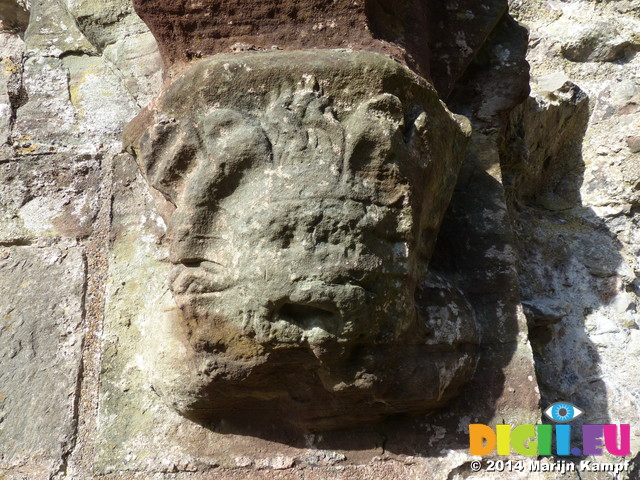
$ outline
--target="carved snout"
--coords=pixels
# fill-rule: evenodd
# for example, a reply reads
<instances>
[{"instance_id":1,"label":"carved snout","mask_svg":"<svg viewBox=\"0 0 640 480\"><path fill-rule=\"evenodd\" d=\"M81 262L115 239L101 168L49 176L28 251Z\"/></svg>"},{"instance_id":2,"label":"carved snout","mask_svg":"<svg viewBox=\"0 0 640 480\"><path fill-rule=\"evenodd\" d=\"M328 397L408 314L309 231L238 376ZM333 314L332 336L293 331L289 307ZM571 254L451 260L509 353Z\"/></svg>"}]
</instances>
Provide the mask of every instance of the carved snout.
<instances>
[{"instance_id":1,"label":"carved snout","mask_svg":"<svg viewBox=\"0 0 640 480\"><path fill-rule=\"evenodd\" d=\"M362 287L350 284L339 285L326 283L318 280L310 280L293 285L293 290L289 295L274 302L271 319L272 325L272 333L277 335L278 331L297 330L300 336L310 344L336 340L352 341L359 338L370 337L377 329L372 325L370 307L371 299Z\"/></svg>"}]
</instances>

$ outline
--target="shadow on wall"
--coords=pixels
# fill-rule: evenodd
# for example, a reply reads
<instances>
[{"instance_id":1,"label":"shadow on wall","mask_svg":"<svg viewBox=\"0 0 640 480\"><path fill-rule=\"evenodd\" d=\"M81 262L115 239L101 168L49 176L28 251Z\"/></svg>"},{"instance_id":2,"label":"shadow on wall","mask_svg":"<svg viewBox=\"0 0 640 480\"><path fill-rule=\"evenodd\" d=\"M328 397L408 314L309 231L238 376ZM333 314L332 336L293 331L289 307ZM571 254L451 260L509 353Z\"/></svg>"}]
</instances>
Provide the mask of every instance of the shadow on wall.
<instances>
[{"instance_id":1,"label":"shadow on wall","mask_svg":"<svg viewBox=\"0 0 640 480\"><path fill-rule=\"evenodd\" d=\"M25 31L29 22L29 12L20 3L15 0L0 0L0 31L4 30L7 31L23 32Z\"/></svg>"},{"instance_id":2,"label":"shadow on wall","mask_svg":"<svg viewBox=\"0 0 640 480\"><path fill-rule=\"evenodd\" d=\"M604 310L629 281L621 253L622 246L592 209L583 206L580 193L585 169L582 153L582 145L589 119L589 101L585 93L567 80L557 88L529 98L512 116L502 157L502 170L508 195L508 202L517 240L522 301L528 321L543 409L548 405L560 401L572 402L586 413L572 425L609 423L607 392L600 365L601 361L597 347L590 338L612 326Z\"/></svg>"}]
</instances>

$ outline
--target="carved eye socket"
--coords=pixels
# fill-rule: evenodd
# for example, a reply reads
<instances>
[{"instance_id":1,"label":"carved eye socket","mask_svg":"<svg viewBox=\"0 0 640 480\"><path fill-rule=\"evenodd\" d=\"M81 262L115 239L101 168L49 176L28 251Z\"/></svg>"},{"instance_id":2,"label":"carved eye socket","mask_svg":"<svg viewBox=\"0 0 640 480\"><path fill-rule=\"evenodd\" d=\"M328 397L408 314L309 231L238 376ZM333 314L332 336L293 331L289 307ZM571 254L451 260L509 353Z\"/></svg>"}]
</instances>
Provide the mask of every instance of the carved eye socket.
<instances>
[{"instance_id":1,"label":"carved eye socket","mask_svg":"<svg viewBox=\"0 0 640 480\"><path fill-rule=\"evenodd\" d=\"M552 420L559 423L563 423L571 421L583 414L583 411L577 407L571 404L564 402L558 402L548 407L544 412L547 417Z\"/></svg>"},{"instance_id":2,"label":"carved eye socket","mask_svg":"<svg viewBox=\"0 0 640 480\"><path fill-rule=\"evenodd\" d=\"M175 122L155 125L141 140L141 150L138 162L142 170L147 176L150 184L164 195L169 200L175 202L184 179L194 166L201 143L195 128L190 120L182 120Z\"/></svg>"}]
</instances>

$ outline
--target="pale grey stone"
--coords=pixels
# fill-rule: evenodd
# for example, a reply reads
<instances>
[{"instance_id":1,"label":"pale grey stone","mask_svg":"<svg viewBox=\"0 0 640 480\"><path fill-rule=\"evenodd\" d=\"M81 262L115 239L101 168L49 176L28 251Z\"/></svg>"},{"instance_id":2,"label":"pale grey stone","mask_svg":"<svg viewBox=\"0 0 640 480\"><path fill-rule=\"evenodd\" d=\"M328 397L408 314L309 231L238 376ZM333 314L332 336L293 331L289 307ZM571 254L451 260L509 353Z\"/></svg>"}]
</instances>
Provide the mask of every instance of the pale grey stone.
<instances>
[{"instance_id":1,"label":"pale grey stone","mask_svg":"<svg viewBox=\"0 0 640 480\"><path fill-rule=\"evenodd\" d=\"M76 122L72 132L64 132L63 139L69 144L76 144L78 150L83 149L88 145L95 145L97 150L108 150L112 153L119 153L122 149L120 139L123 128L139 109L135 101L122 83L119 77L101 57L76 56L65 58L63 67L68 71L69 79L69 96L74 109Z\"/></svg>"},{"instance_id":2,"label":"pale grey stone","mask_svg":"<svg viewBox=\"0 0 640 480\"><path fill-rule=\"evenodd\" d=\"M125 124L134 116L138 108L134 100L111 69L107 67L101 57L81 55L66 57L62 59L47 57L32 57L27 59L24 66L23 85L27 102L18 109L11 135L12 144L17 155L30 156L57 153L75 153L95 156L100 152L118 153L121 149L120 137Z\"/></svg>"},{"instance_id":3,"label":"pale grey stone","mask_svg":"<svg viewBox=\"0 0 640 480\"><path fill-rule=\"evenodd\" d=\"M27 59L24 65L23 84L28 100L25 104L18 109L12 133L12 143L18 155L33 155L53 153L61 151L70 151L69 138L76 120L76 112L71 102L70 96L68 72L61 59L50 57L32 57Z\"/></svg>"},{"instance_id":4,"label":"pale grey stone","mask_svg":"<svg viewBox=\"0 0 640 480\"><path fill-rule=\"evenodd\" d=\"M78 28L74 19L68 13L61 0L33 0L31 7L29 25L25 33L26 52L28 56L42 56L58 58L65 54L96 54L97 50L87 39Z\"/></svg>"},{"instance_id":5,"label":"pale grey stone","mask_svg":"<svg viewBox=\"0 0 640 480\"><path fill-rule=\"evenodd\" d=\"M135 97L141 96L139 84L153 93L159 84L159 65L153 56L158 54L154 42L145 35L147 31L138 18L137 36L126 37L123 30L110 44L116 51L131 49L139 54L132 59L133 53L123 53L123 58L117 57L117 61L106 61L78 27L76 23L77 17L71 16L62 0L34 2L30 25L25 35L26 57L21 85L23 94L21 103L13 102L10 141L17 155L38 155L60 152L72 152L94 154L106 150L114 154L121 150L120 138L123 127L139 109ZM130 5L122 11L126 18L134 18ZM115 19L106 14L93 20L108 22ZM132 80L133 72L140 75L140 80ZM78 15L89 15L85 8ZM142 51L137 47L139 43L143 46ZM145 66L137 65L140 60Z\"/></svg>"},{"instance_id":6,"label":"pale grey stone","mask_svg":"<svg viewBox=\"0 0 640 480\"><path fill-rule=\"evenodd\" d=\"M0 472L14 474L16 478L47 479L61 468L75 441L76 411L81 370L82 328L84 310L85 261L79 248L60 248L10 247L0 249Z\"/></svg>"},{"instance_id":7,"label":"pale grey stone","mask_svg":"<svg viewBox=\"0 0 640 480\"><path fill-rule=\"evenodd\" d=\"M158 46L150 31L135 35L130 35L113 44L106 47L104 51L104 59L113 66L114 72L119 76L125 89L136 101L140 107L146 106L151 100L159 94L162 84L162 60L158 51Z\"/></svg>"},{"instance_id":8,"label":"pale grey stone","mask_svg":"<svg viewBox=\"0 0 640 480\"><path fill-rule=\"evenodd\" d=\"M561 48L561 52L566 59L573 61L593 61L600 62L617 60L624 53L626 48L632 45L631 38L622 35L616 22L608 21L598 21L587 24L570 24L562 23L557 30L565 29L565 36Z\"/></svg>"},{"instance_id":9,"label":"pale grey stone","mask_svg":"<svg viewBox=\"0 0 640 480\"><path fill-rule=\"evenodd\" d=\"M45 238L82 238L90 235L99 208L98 197L100 190L100 164L96 158L79 156L48 155L25 161L0 163L0 242L7 244L18 242L30 242Z\"/></svg>"},{"instance_id":10,"label":"pale grey stone","mask_svg":"<svg viewBox=\"0 0 640 480\"><path fill-rule=\"evenodd\" d=\"M148 32L148 28L135 13L130 0L60 0L62 8L67 10L77 23L80 29L89 41L101 52L108 46L129 37Z\"/></svg>"},{"instance_id":11,"label":"pale grey stone","mask_svg":"<svg viewBox=\"0 0 640 480\"><path fill-rule=\"evenodd\" d=\"M162 62L155 39L148 28L136 14L129 0L108 1L104 0L61 0L63 5L74 19L82 32L102 56L103 67L99 68L101 76L115 76L122 85L126 95L137 102L137 107L143 107L160 92L162 81ZM103 108L109 116L118 111L120 105L116 102L109 102ZM91 91L92 95L104 101L105 95L95 94L99 90L97 85ZM123 92L113 92L114 98L123 98ZM96 120L104 116L96 112L93 116ZM132 111L130 106L127 106L128 111ZM87 132L94 132L89 127Z\"/></svg>"}]
</instances>

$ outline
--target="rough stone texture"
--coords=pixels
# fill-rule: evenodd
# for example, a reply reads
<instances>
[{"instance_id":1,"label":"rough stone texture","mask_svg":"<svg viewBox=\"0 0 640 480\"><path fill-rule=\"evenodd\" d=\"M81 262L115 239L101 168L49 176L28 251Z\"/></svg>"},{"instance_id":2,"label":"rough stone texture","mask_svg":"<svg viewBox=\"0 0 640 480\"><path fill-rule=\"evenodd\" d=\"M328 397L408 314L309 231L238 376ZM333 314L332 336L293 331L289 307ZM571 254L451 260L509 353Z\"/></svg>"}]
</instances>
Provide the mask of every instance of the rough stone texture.
<instances>
[{"instance_id":1,"label":"rough stone texture","mask_svg":"<svg viewBox=\"0 0 640 480\"><path fill-rule=\"evenodd\" d=\"M498 473L471 474L466 429L469 423L534 423L540 420L537 389L541 389L544 405L562 398L585 409L585 420L638 424L638 0L511 2L511 11L529 27L533 96L511 116L512 107L527 98L527 67L522 61L525 34L505 15L506 1L421 2L419 11L409 4L328 2L315 18L283 32L285 51L307 41L310 49L370 42L431 79L449 108L470 118L475 130L430 265L439 282L431 286L458 297L462 294L475 314L481 340L477 372L451 404L430 416L397 418L346 432L287 437L282 444L220 427L214 431L187 420L165 405L150 384L148 374L158 351L171 348L165 310L177 311L168 287L166 226L148 193L148 188L129 155L120 154L122 126L161 91L161 59L152 34L125 1L36 0L0 1L0 244L38 276L29 274L22 281L42 280L37 289L15 292L17 268L0 275L0 285L9 282L10 294L0 299L16 311L32 311L18 331L46 346L54 364L69 373L67 384L31 390L43 377L40 363L30 362L14 366L29 350L0 359L0 394L13 371L38 370L28 394L47 390L63 397L55 403L50 393L33 408L51 407L45 415L17 415L18 408L30 408L31 396L17 394L0 403L12 413L0 424L1 477L4 479L463 479L462 478L578 478L577 474ZM229 16L195 19L232 35L202 42L229 51L272 49L270 30L280 19L275 11L273 21L249 22L250 12L269 13L255 3L236 13L245 24L228 25ZM82 368L77 374L80 357L53 357L58 334L39 335L59 324L81 322L68 339L83 332ZM78 306L77 282L62 270L86 264L84 310L55 313L65 306L51 300L52 292ZM634 437L631 469L622 478L635 480L639 474L638 437ZM258 39L240 31L252 22L265 34ZM613 479L614 475L581 472L581 480ZM38 446L24 432L40 425ZM207 2L206 8L232 7L230 2ZM361 18L370 29L341 22ZM0 353L12 344L1 331ZM530 326L536 373L525 327ZM449 305L432 306L447 318ZM330 15L341 8L356 13L344 16ZM60 253L60 261L51 265L44 262Z\"/></svg>"},{"instance_id":2,"label":"rough stone texture","mask_svg":"<svg viewBox=\"0 0 640 480\"><path fill-rule=\"evenodd\" d=\"M385 52L407 60L420 70L428 69L428 47L419 41L419 31L426 29L427 15L418 3L405 0L393 9L400 13L391 13L386 1L338 2L325 2L321 1L305 2L294 0L285 2L267 1L257 5L253 2L242 0L233 2L188 0L161 2L141 0L133 2L137 12L156 36L167 68L177 62L183 62L221 52L246 49L281 49L296 50L314 48L344 48ZM415 51L406 52L397 44L398 40L413 44Z\"/></svg>"},{"instance_id":3,"label":"rough stone texture","mask_svg":"<svg viewBox=\"0 0 640 480\"><path fill-rule=\"evenodd\" d=\"M35 479L47 479L62 468L75 442L79 377L81 373L82 333L81 326L84 310L85 264L82 252L77 248L62 249L55 247L2 247L0 251L0 377L0 471Z\"/></svg>"},{"instance_id":4,"label":"rough stone texture","mask_svg":"<svg viewBox=\"0 0 640 480\"><path fill-rule=\"evenodd\" d=\"M561 313L560 318L534 325L531 335L542 398L545 405L560 399L573 402L586 412L577 423L637 423L640 413L637 358L640 320L638 310L639 239L638 234L638 155L631 140L640 129L640 111L637 107L640 91L638 40L640 4L636 1L606 2L555 2L537 3L513 1L511 10L531 29L532 47L528 54L533 76L533 96L512 117L511 142L502 163L511 179L512 214L518 234L522 295L527 303ZM638 462L639 432L632 430L632 455Z\"/></svg>"},{"instance_id":5,"label":"rough stone texture","mask_svg":"<svg viewBox=\"0 0 640 480\"><path fill-rule=\"evenodd\" d=\"M131 158L123 157L116 162L114 178L113 231L105 313L102 382L95 471L106 474L106 478L122 479L136 477L205 479L213 475L220 478L326 478L383 479L401 475L405 478L431 478L442 480L469 473L468 439L465 430L471 420L520 423L535 422L539 415L532 362L525 337L500 339L485 349L492 352L498 343L508 344L496 355L503 363L486 361L483 371L501 375L504 383L483 385L487 378L482 375L462 393L451 408L432 415L393 418L388 421L346 431L317 433L299 437L282 434L282 428L275 428L272 433L276 440L238 434L238 429L222 424L215 428L203 428L179 415L162 401L152 386L148 374L158 361L158 351L174 355L182 349L166 317L178 309L169 289L169 249L161 240L167 228L155 207L147 185ZM506 365L504 359L510 359L516 347L518 358ZM508 478L544 478L537 475L519 477L513 474ZM494 386L500 393L493 396Z\"/></svg>"},{"instance_id":6,"label":"rough stone texture","mask_svg":"<svg viewBox=\"0 0 640 480\"><path fill-rule=\"evenodd\" d=\"M146 26L135 13L129 0L114 1L110 0L62 0L63 5L75 20L78 27L83 34L98 51L103 54L104 68L108 73L117 76L126 91L136 102L138 107L144 107L158 93L161 80L161 61L156 42Z\"/></svg>"},{"instance_id":7,"label":"rough stone texture","mask_svg":"<svg viewBox=\"0 0 640 480\"><path fill-rule=\"evenodd\" d=\"M575 1L564 5L552 2L544 6L537 6L529 9L522 15L531 15L534 8L539 8L538 14L543 21L535 35L544 38L544 43L554 43L555 56L559 54L564 59L575 62L608 62L625 59L640 47L640 38L637 14L629 13L623 2L611 2L610 6ZM516 8L520 8L520 2L514 2Z\"/></svg>"},{"instance_id":8,"label":"rough stone texture","mask_svg":"<svg viewBox=\"0 0 640 480\"><path fill-rule=\"evenodd\" d=\"M135 38L143 34L148 34L148 30L144 24L133 11L130 1L122 0L61 0L61 4L75 21L79 29L88 40L98 51L102 52L109 46L118 43L125 37L131 37Z\"/></svg>"},{"instance_id":9,"label":"rough stone texture","mask_svg":"<svg viewBox=\"0 0 640 480\"><path fill-rule=\"evenodd\" d=\"M2 0L0 3L0 30L9 31L19 31L23 32L27 27L29 20L29 12L28 7L22 0Z\"/></svg>"},{"instance_id":10,"label":"rough stone texture","mask_svg":"<svg viewBox=\"0 0 640 480\"><path fill-rule=\"evenodd\" d=\"M53 155L46 158L0 164L0 243L10 244L17 241L25 243L32 242L42 238L69 237L73 238L89 236L98 211L97 198L99 186L99 163L95 158L83 157L68 158Z\"/></svg>"},{"instance_id":11,"label":"rough stone texture","mask_svg":"<svg viewBox=\"0 0 640 480\"><path fill-rule=\"evenodd\" d=\"M103 251L108 230L110 167L113 155L121 150L120 137L124 124L138 112L137 101L143 101L160 88L160 66L158 52L149 47L149 31L127 38L124 29L110 46L115 54L99 56L98 51L77 26L78 22L59 1L36 1L32 3L18 2L25 12L30 10L29 23L0 33L0 246L0 384L0 477L4 479L77 478L91 478L86 466L92 463L91 439L94 434L100 351L99 344L106 265ZM135 64L137 57L147 62L143 68ZM82 474L71 473L82 463Z\"/></svg>"},{"instance_id":12,"label":"rough stone texture","mask_svg":"<svg viewBox=\"0 0 640 480\"><path fill-rule=\"evenodd\" d=\"M19 155L35 155L76 152L95 156L106 145L115 153L120 147L119 137L122 127L131 117L135 109L134 100L127 94L122 85L108 69L99 57L83 56L68 56L63 58L32 56L25 61L23 77L23 86L27 102L18 109L12 132L11 142ZM101 96L94 95L97 90Z\"/></svg>"},{"instance_id":13,"label":"rough stone texture","mask_svg":"<svg viewBox=\"0 0 640 480\"><path fill-rule=\"evenodd\" d=\"M24 41L17 35L0 34L0 50L2 53L0 59L1 72L0 83L0 158L7 155L7 146L10 141L11 131L15 118L15 112L22 102L24 102L24 92L22 86L22 80Z\"/></svg>"},{"instance_id":14,"label":"rough stone texture","mask_svg":"<svg viewBox=\"0 0 640 480\"><path fill-rule=\"evenodd\" d=\"M526 49L526 32L509 17L503 17L448 97L448 104L452 110L470 117L474 130L449 209L439 235L432 263L434 269L454 272L453 278L475 310L484 347L476 374L469 387L470 392L483 391L483 402L467 402L457 408L487 424L503 422L514 424L536 422L533 405L538 403L530 346L526 340L527 328L518 290L517 258L509 221L505 189L502 183L499 152L501 148L508 113L528 94L528 65L523 60Z\"/></svg>"},{"instance_id":15,"label":"rough stone texture","mask_svg":"<svg viewBox=\"0 0 640 480\"><path fill-rule=\"evenodd\" d=\"M69 152L95 155L100 151L109 150L112 155L120 150L120 137L123 125L132 118L136 111L158 91L160 84L160 60L149 33L128 7L116 16L125 24L117 28L115 20L98 8L94 14L109 25L109 40L92 38L95 44L80 30L77 19L70 12L87 15L86 6L74 3L70 10L59 0L36 0L31 7L32 19L24 36L24 56L18 80L11 78L10 103L11 134L8 141L17 155L38 155ZM129 23L136 26L128 37L127 30ZM6 57L7 69L12 58L14 54ZM82 24L90 32L90 27ZM10 150L5 156L13 154Z\"/></svg>"},{"instance_id":16,"label":"rough stone texture","mask_svg":"<svg viewBox=\"0 0 640 480\"><path fill-rule=\"evenodd\" d=\"M474 347L478 342L473 312L443 277L428 278L427 268L439 226L453 190L469 131L466 121L454 118L441 104L434 90L411 72L379 54L331 52L273 53L221 56L200 62L175 80L171 87L130 125L133 133L147 127L143 136L131 140L139 164L151 186L164 197L159 208L169 228L167 234L173 268L171 290L181 311L168 320L187 352L174 361L165 349L152 385L183 415L206 425L225 421L258 427L260 422L312 429L341 428L395 413L420 412L445 404L471 376L475 367ZM453 313L443 317L437 309L449 307Z\"/></svg>"},{"instance_id":17,"label":"rough stone texture","mask_svg":"<svg viewBox=\"0 0 640 480\"><path fill-rule=\"evenodd\" d=\"M62 6L59 0L34 0L31 13L34 18L30 21L25 35L27 51L42 56L58 57L63 54L96 54L96 49L79 30L74 19Z\"/></svg>"},{"instance_id":18,"label":"rough stone texture","mask_svg":"<svg viewBox=\"0 0 640 480\"><path fill-rule=\"evenodd\" d=\"M432 81L443 97L448 94L507 11L507 0L462 0L447 3L437 0L421 1L409 0L315 1L288 0L284 2L272 0L258 4L245 0L230 1L176 0L161 2L150 0L134 0L134 7L156 37L167 69L191 60L214 54L235 51L285 49L284 50L345 48L351 50L366 50L389 54Z\"/></svg>"},{"instance_id":19,"label":"rough stone texture","mask_svg":"<svg viewBox=\"0 0 640 480\"><path fill-rule=\"evenodd\" d=\"M526 339L526 322L519 303L516 258L509 243L510 230L505 225L507 208L497 169L499 164L498 139L488 133L476 135L466 171L459 198L462 209L442 249L448 256L465 255L453 268L443 259L438 274L471 273L465 284L480 313L479 325L484 342L478 373L450 407L433 415L390 420L370 427L296 437L284 431L279 424L261 437L236 435L243 430L223 422L202 429L178 415L160 400L156 387L181 381L180 371L173 367L174 377L159 379L148 376L163 362L176 362L176 355L190 356L191 345L179 341L171 318L179 311L170 291L166 261L171 259L172 234L161 241L166 227L156 212L168 219L168 232L177 232L172 201L184 209L179 197L187 177L179 172L193 164L188 161L175 163L175 158L189 160L200 146L200 137L179 132L189 132L187 117L196 119L196 132L209 122L198 112L213 99L231 103L232 108L251 112L247 121L256 116L253 132L269 104L277 112L283 87L268 97L253 85L273 86L285 72L297 71L300 66L283 68L276 78L265 76L256 56L245 56L206 61L192 68L206 74L208 88L193 89L201 81L178 81L172 92L155 103L129 127L128 142L134 143L150 125L177 134L180 141L163 150L160 135L140 158L147 179L165 194L154 196L158 211L154 210L141 178L123 161L116 174L118 195L114 204L114 239L106 320L97 465L98 472L143 471L162 473L193 471L193 479L213 469L217 475L232 478L259 475L260 468L269 468L272 474L287 478L314 475L361 478L374 471L383 478L392 471L418 478L429 471L436 479L469 474L466 429L471 420L483 422L535 423L540 416L530 347ZM525 39L519 31L514 41L505 38L512 25L507 19L477 63L476 70L501 67L516 82L509 91L493 92L490 84L469 78L466 84L483 92L485 100L477 105L486 125L504 117L507 110L527 94L526 71L521 61ZM297 75L284 90L304 89L311 100L319 98L313 84L342 99L366 85L345 93L317 75L305 86ZM203 222L176 239L192 241L211 234L197 230ZM302 94L286 102L292 112L305 105ZM255 158L255 142L244 141L240 145L254 155L242 155L238 158ZM225 154L224 148L238 149L238 143L222 143L211 154ZM199 179L207 196L208 174L191 175L191 180ZM224 131L231 139L238 130L233 119ZM460 246L460 238L480 239L470 247ZM432 290L454 290L446 283L432 284ZM160 123L153 116L153 111L166 112ZM431 308L447 314L447 307L435 304ZM227 113L221 103L212 115ZM224 73L206 66L221 63ZM232 77L233 89L218 88L227 84ZM294 113L283 111L285 118L295 119ZM316 120L321 126L333 117ZM238 57L245 65L237 70ZM255 189L258 195L269 189ZM344 81L337 75L336 86ZM317 191L323 186L309 185Z\"/></svg>"}]
</instances>

